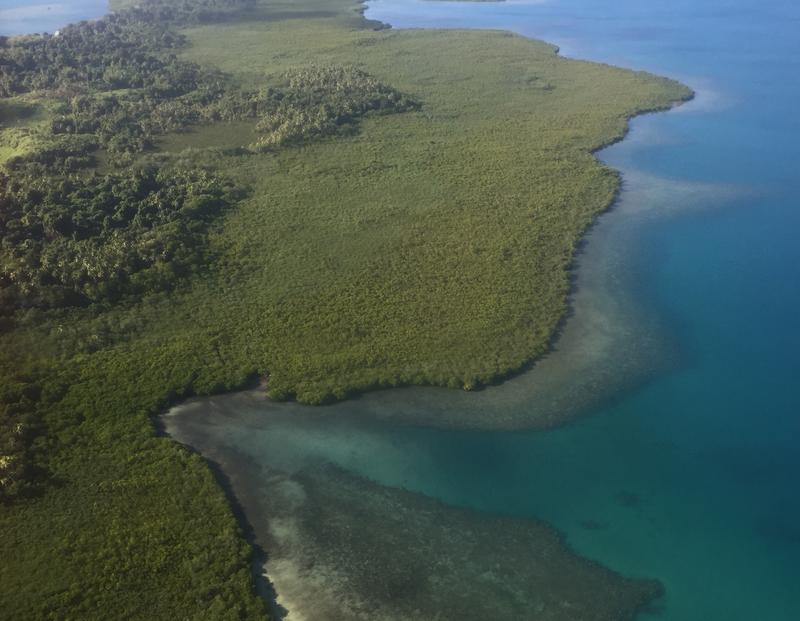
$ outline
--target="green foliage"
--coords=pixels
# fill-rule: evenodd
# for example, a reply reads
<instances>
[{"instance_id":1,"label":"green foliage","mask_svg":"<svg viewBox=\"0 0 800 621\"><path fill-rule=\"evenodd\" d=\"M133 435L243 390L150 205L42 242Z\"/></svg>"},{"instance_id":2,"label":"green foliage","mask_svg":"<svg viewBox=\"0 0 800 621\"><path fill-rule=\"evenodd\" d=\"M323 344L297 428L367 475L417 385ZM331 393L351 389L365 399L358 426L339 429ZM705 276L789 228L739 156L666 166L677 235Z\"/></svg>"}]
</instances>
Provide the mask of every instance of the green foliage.
<instances>
[{"instance_id":1,"label":"green foliage","mask_svg":"<svg viewBox=\"0 0 800 621\"><path fill-rule=\"evenodd\" d=\"M182 44L183 38L163 26L146 24L134 19L127 12L120 15L113 14L94 22L86 22L64 28L57 37L34 35L8 38L0 48L0 96L8 97L16 94L46 89L71 91L84 89L88 85L102 85L106 89L133 88L178 91L192 88L196 80L196 68L188 63L182 63L173 55L161 58L155 52L173 50Z\"/></svg>"},{"instance_id":2,"label":"green foliage","mask_svg":"<svg viewBox=\"0 0 800 621\"><path fill-rule=\"evenodd\" d=\"M59 155L63 141L56 138L65 135L77 135L92 139L81 152L64 154L60 160L44 162L54 169L72 171L96 163L91 152L100 147L106 150L112 163L129 166L135 154L153 148L154 136L182 129L193 124L232 117L231 109L236 106L236 97L226 96L222 77L218 72L201 69L197 64L182 60L175 54L185 43L185 38L175 30L175 26L201 22L221 12L232 15L251 5L250 0L197 0L180 4L151 0L142 5L114 13L93 22L84 22L64 28L58 35L11 37L0 42L0 98L36 91L57 102L50 125L50 138L43 149Z\"/></svg>"},{"instance_id":3,"label":"green foliage","mask_svg":"<svg viewBox=\"0 0 800 621\"><path fill-rule=\"evenodd\" d=\"M259 121L257 129L262 135L251 148L259 150L307 141L316 138L344 132L368 112L386 113L407 111L418 106L414 101L362 71L352 66L312 66L289 71L283 77L285 87L273 95L274 104Z\"/></svg>"},{"instance_id":4,"label":"green foliage","mask_svg":"<svg viewBox=\"0 0 800 621\"><path fill-rule=\"evenodd\" d=\"M32 92L46 93L56 104L53 108L48 133L35 152L13 157L7 164L12 170L32 161L46 165L51 171L70 172L96 164L95 150L104 149L106 163L128 167L139 153L153 149L156 137L203 123L261 118L257 129L263 134L252 147L256 150L296 143L345 131L367 112L401 112L416 105L410 99L353 67L311 67L286 73L282 88L261 88L252 92L230 89L223 74L177 57L176 52L185 45L185 39L174 27L209 20L222 13L232 16L253 5L249 0L198 0L181 4L152 0L142 5L120 11L97 21L67 27L56 36L11 37L0 46L0 97Z\"/></svg>"},{"instance_id":5,"label":"green foliage","mask_svg":"<svg viewBox=\"0 0 800 621\"><path fill-rule=\"evenodd\" d=\"M11 158L5 162L5 167L16 175L23 174L34 176L39 176L47 174L64 174L95 164L95 157L90 153L98 147L97 143L93 136L83 136L60 136L46 142L40 143L26 153Z\"/></svg>"},{"instance_id":6,"label":"green foliage","mask_svg":"<svg viewBox=\"0 0 800 621\"><path fill-rule=\"evenodd\" d=\"M178 60L172 52L183 45L185 39L173 30L174 26L218 20L222 15L234 15L254 4L254 0L185 0L179 3L163 0L146 0L136 6L115 12L97 20L68 26L59 31L58 36L36 35L0 38L0 97L45 89L75 91L88 87L104 90L131 88L146 89L162 97L188 92L197 86L198 66Z\"/></svg>"},{"instance_id":7,"label":"green foliage","mask_svg":"<svg viewBox=\"0 0 800 621\"><path fill-rule=\"evenodd\" d=\"M203 259L205 230L212 219L242 195L233 186L202 170L158 170L148 167L104 176L55 178L0 174L0 315L11 314L19 308L39 307L45 308L113 301L129 293L143 294L172 287L177 278L193 270Z\"/></svg>"},{"instance_id":8,"label":"green foliage","mask_svg":"<svg viewBox=\"0 0 800 621\"><path fill-rule=\"evenodd\" d=\"M30 378L13 378L3 389L2 400L0 400L0 503L28 495L36 491L43 474L37 467L31 450L33 442L40 432L41 423L39 417L34 412L42 388Z\"/></svg>"}]
</instances>

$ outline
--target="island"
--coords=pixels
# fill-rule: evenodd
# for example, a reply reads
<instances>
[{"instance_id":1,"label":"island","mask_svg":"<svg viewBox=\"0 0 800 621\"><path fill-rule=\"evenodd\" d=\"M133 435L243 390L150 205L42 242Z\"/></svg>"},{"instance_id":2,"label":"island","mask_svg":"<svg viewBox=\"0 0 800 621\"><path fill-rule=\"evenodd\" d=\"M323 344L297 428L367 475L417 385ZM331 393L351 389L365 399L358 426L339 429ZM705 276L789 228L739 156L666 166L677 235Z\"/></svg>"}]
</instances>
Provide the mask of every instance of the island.
<instances>
[{"instance_id":1,"label":"island","mask_svg":"<svg viewBox=\"0 0 800 621\"><path fill-rule=\"evenodd\" d=\"M222 487L203 458L155 432L153 417L186 397L227 392L264 380L271 399L323 404L374 388L422 384L474 390L517 372L546 352L567 308L571 264L582 235L618 192L619 175L594 159L593 152L623 137L632 115L666 108L692 96L688 88L672 80L604 65L560 58L555 46L499 31L396 31L366 19L354 0L145 0L120 4L103 19L68 26L55 34L0 38L0 525L0 596L11 618L265 618L266 606L255 590L250 548ZM636 583L631 614L658 589Z\"/></svg>"}]
</instances>

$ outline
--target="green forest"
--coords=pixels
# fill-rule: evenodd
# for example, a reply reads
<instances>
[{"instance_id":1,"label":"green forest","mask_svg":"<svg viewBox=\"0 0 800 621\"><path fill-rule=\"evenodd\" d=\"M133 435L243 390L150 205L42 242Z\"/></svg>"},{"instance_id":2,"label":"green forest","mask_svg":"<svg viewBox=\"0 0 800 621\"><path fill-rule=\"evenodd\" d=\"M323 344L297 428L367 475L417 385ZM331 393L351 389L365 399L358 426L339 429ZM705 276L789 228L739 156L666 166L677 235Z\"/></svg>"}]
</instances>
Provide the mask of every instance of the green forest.
<instances>
[{"instance_id":1,"label":"green forest","mask_svg":"<svg viewBox=\"0 0 800 621\"><path fill-rule=\"evenodd\" d=\"M266 618L266 608L254 589L250 550L220 485L200 458L156 433L153 417L188 396L230 391L265 377L271 397L323 404L372 387L431 384L471 390L508 376L544 352L566 307L570 264L581 234L616 195L618 175L598 163L591 153L623 135L632 114L664 108L691 95L673 80L557 57L553 46L500 32L396 31L365 19L352 0L148 0L51 34L0 38L0 529L0 599L9 618Z\"/></svg>"}]
</instances>

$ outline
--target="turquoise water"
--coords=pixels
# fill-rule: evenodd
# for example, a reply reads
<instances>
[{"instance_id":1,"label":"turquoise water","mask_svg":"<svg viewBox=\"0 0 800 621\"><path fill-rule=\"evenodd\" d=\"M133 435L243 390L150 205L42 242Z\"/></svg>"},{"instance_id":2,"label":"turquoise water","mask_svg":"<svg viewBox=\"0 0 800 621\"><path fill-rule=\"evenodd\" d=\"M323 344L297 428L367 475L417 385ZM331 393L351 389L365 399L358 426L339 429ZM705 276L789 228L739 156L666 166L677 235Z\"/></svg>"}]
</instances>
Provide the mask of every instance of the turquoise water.
<instances>
[{"instance_id":1,"label":"turquoise water","mask_svg":"<svg viewBox=\"0 0 800 621\"><path fill-rule=\"evenodd\" d=\"M505 28L558 43L564 54L660 72L681 79L698 90L696 101L676 111L636 119L629 139L603 152L603 159L623 171L626 185L618 208L600 220L579 266L575 310L561 351L528 374L477 395L430 389L387 391L322 410L232 398L219 399L170 418L169 431L214 457L227 450L287 470L325 460L386 486L401 487L486 513L542 518L557 527L576 551L626 575L658 577L667 589L661 610L641 617L678 621L800 620L800 495L796 481L800 472L800 393L796 374L800 366L800 244L796 243L800 222L800 115L795 113L800 94L800 6L783 0L763 4L748 0L686 2L554 0L550 2L440 3L418 0L380 0L370 4L367 16L401 26ZM404 416L411 422L470 409L522 415L542 406L536 399L537 377L581 366L581 326L615 300L625 300L624 329L609 328L611 344L592 346L593 367L635 379L617 384L606 374L587 391L598 391L589 416L555 431L452 431L396 422ZM568 375L551 390L572 394L581 378Z\"/></svg>"},{"instance_id":2,"label":"turquoise water","mask_svg":"<svg viewBox=\"0 0 800 621\"><path fill-rule=\"evenodd\" d=\"M51 33L68 24L99 17L105 14L108 9L108 0L68 0L52 2L41 0L0 0L0 35L11 35L47 32Z\"/></svg>"},{"instance_id":3,"label":"turquoise water","mask_svg":"<svg viewBox=\"0 0 800 621\"><path fill-rule=\"evenodd\" d=\"M418 26L504 28L556 42L565 54L660 72L686 81L699 92L695 107L638 121L630 141L606 152L604 159L622 170L728 188L723 200L704 210L702 204L638 229L634 295L662 316L670 338L682 344L682 366L627 395L582 423L550 433L441 438L435 449L448 479L436 483L421 475L412 487L457 502L495 511L544 517L563 531L577 550L627 574L660 576L668 589L662 619L800 619L800 494L796 483L800 468L800 399L797 376L800 365L800 248L796 236L800 215L800 117L796 114L800 85L800 7L787 1L764 3L741 0L660 3L647 1L518 3L478 5L387 0L373 3L368 16L402 27ZM631 491L641 500L631 507L620 502L619 490ZM588 531L578 523L587 517L609 526Z\"/></svg>"},{"instance_id":4,"label":"turquoise water","mask_svg":"<svg viewBox=\"0 0 800 621\"><path fill-rule=\"evenodd\" d=\"M550 433L477 436L446 442L441 463L452 479L436 485L420 477L412 487L486 510L544 517L564 532L575 549L627 574L660 576L667 589L663 620L800 619L800 497L796 482L800 469L800 400L797 377L800 360L800 247L797 242L800 147L796 109L800 87L800 10L795 3L730 1L656 3L637 1L456 6L392 0L374 3L369 15L401 27L422 25L508 28L560 44L563 53L666 73L686 81L698 91L698 103L682 111L639 120L629 142L606 152L604 159L623 170L727 188L724 199L705 209L702 204L639 229L633 285L636 297L663 317L669 337L682 344L682 365L573 426ZM578 523L588 517L608 527L588 531ZM620 489L637 495L619 497ZM641 499L626 504L620 498Z\"/></svg>"},{"instance_id":5,"label":"turquoise water","mask_svg":"<svg viewBox=\"0 0 800 621\"><path fill-rule=\"evenodd\" d=\"M659 577L667 591L659 612L641 615L671 621L800 620L800 495L796 481L800 470L800 394L796 377L800 362L800 246L796 240L800 215L800 116L795 113L800 94L800 6L784 0L762 3L746 0L659 3L641 0L480 3L440 3L423 0L379 0L370 4L367 16L401 26L505 28L559 44L566 55L650 70L682 79L698 91L697 101L672 112L637 119L627 140L601 153L604 160L624 172L625 188L617 208L599 222L579 263L574 315L555 354L529 373L475 395L431 388L387 391L325 409L266 403L239 397L220 398L172 418L167 426L174 435L224 462L227 451L285 471L323 461L387 486L411 490L481 512L544 519L558 528L576 551L628 576ZM104 14L106 1L47 3L0 0L0 34L55 30L67 23ZM579 398L591 416L552 432L439 430L413 424L485 413L515 423L543 407L562 408ZM600 318L605 339L592 339Z\"/></svg>"}]
</instances>

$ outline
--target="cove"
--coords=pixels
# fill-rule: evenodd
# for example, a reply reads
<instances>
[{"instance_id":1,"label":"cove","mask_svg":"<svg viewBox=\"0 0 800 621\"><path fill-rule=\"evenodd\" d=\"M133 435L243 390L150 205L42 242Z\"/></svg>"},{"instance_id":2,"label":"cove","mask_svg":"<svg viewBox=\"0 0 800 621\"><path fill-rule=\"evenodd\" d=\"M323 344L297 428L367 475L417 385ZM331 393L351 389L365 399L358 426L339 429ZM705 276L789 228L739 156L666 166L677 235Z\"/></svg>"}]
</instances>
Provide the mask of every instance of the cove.
<instances>
[{"instance_id":1,"label":"cove","mask_svg":"<svg viewBox=\"0 0 800 621\"><path fill-rule=\"evenodd\" d=\"M781 0L765 7L748 0L661 4L629 0L602 4L585 1L474 3L385 0L372 3L366 15L399 27L504 28L556 43L566 55L649 70L681 79L697 90L697 100L672 112L635 119L628 139L602 152L602 160L623 172L624 188L617 206L592 229L577 267L573 312L553 353L526 374L476 394L415 388L374 393L326 409L269 403L257 391L188 403L163 418L168 432L221 466L254 530L287 539L297 534L291 510L307 496L348 502L335 519L337 540L320 528L318 560L352 529L365 533L380 531L380 506L406 507L416 532L452 518L455 531L501 537L527 519L543 520L557 529L576 552L628 577L659 578L666 591L657 608L641 612L640 619L692 620L800 619L796 587L800 557L800 500L795 483L800 467L797 381L800 335L796 319L800 296L798 229L798 119L794 112L800 86L794 78L800 61L800 8ZM543 410L573 408L580 418L570 425L546 431L524 429L526 421ZM309 585L299 573L292 591L277 594L293 619L302 596L323 595L328 586ZM383 598L410 594L415 585L389 580L373 585ZM259 508L287 511L278 525L265 519ZM483 545L476 553L489 572L495 551ZM452 427L479 416L482 430ZM415 537L407 533L393 548L413 545ZM309 610L307 618L323 618L321 610ZM476 511L462 515L452 506ZM386 553L387 567L398 560Z\"/></svg>"}]
</instances>

